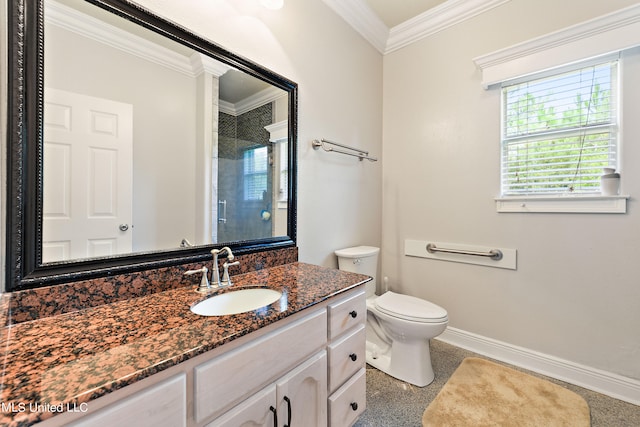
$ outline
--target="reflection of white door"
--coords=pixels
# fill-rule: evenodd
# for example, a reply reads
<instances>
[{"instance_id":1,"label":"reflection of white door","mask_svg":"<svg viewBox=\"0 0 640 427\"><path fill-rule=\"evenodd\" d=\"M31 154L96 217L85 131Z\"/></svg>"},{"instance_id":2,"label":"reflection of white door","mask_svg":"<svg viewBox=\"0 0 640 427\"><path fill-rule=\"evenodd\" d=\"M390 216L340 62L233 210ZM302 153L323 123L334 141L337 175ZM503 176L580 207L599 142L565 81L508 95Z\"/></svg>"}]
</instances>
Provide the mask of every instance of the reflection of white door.
<instances>
[{"instance_id":1,"label":"reflection of white door","mask_svg":"<svg viewBox=\"0 0 640 427\"><path fill-rule=\"evenodd\" d=\"M132 248L132 147L133 105L52 89L46 87L44 108L43 211L43 262L112 255L129 252Z\"/></svg>"}]
</instances>

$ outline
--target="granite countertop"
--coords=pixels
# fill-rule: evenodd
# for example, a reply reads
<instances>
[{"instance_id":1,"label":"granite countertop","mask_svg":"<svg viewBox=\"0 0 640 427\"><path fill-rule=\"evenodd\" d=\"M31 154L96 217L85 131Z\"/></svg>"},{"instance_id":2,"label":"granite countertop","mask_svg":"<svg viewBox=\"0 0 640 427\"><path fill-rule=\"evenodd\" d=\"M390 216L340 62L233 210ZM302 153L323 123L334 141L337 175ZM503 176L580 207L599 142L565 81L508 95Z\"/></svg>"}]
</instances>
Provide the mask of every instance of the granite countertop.
<instances>
[{"instance_id":1,"label":"granite countertop","mask_svg":"<svg viewBox=\"0 0 640 427\"><path fill-rule=\"evenodd\" d=\"M56 408L76 408L85 403L196 356L300 311L370 280L367 276L296 262L240 275L232 276L233 286L205 295L194 292L194 287L184 287L65 314L4 327L1 332L0 341L3 360L0 402L0 426L27 426L56 415ZM282 291L286 301L282 298L265 309L227 316L203 317L192 313L188 307L215 294L245 287L266 287Z\"/></svg>"}]
</instances>

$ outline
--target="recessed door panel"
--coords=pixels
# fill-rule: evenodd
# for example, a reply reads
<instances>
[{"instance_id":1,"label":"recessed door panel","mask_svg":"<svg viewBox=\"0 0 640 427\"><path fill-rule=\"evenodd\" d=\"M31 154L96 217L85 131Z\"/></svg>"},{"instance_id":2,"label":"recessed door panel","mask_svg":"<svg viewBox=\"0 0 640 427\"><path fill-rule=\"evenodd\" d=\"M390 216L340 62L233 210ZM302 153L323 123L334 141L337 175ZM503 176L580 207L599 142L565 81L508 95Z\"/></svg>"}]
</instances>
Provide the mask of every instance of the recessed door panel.
<instances>
[{"instance_id":1,"label":"recessed door panel","mask_svg":"<svg viewBox=\"0 0 640 427\"><path fill-rule=\"evenodd\" d=\"M43 263L71 259L105 256L132 252L132 146L133 112L132 105L46 87L45 91L44 170Z\"/></svg>"}]
</instances>

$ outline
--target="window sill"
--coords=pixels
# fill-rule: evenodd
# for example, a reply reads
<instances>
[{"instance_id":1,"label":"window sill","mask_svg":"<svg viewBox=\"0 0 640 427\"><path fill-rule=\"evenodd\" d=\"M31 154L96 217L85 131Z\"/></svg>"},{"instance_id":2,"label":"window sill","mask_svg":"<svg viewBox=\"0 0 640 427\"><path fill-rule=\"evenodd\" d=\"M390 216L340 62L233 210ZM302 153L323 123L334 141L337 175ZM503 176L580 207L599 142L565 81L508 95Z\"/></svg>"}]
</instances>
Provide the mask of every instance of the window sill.
<instances>
[{"instance_id":1,"label":"window sill","mask_svg":"<svg viewBox=\"0 0 640 427\"><path fill-rule=\"evenodd\" d=\"M625 195L608 196L598 195L560 195L556 196L525 196L499 197L495 198L496 204L496 211L500 213L626 213L626 208L627 200L631 196Z\"/></svg>"}]
</instances>

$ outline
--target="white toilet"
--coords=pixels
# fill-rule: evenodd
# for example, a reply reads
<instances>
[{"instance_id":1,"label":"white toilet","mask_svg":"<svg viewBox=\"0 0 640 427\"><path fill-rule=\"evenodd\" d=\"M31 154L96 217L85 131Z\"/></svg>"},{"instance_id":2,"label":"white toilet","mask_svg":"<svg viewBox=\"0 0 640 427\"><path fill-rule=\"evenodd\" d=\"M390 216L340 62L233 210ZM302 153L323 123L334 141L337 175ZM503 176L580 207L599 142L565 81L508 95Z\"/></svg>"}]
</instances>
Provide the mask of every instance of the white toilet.
<instances>
[{"instance_id":1,"label":"white toilet","mask_svg":"<svg viewBox=\"0 0 640 427\"><path fill-rule=\"evenodd\" d=\"M429 340L441 334L446 328L448 321L446 310L430 302L414 297L387 291L380 296L376 295L376 278L379 248L367 246L359 246L335 251L339 262L339 269L372 276L373 280L366 283L367 309L366 347L366 359L367 363L384 372L403 381L422 387L431 383L434 378L429 349Z\"/></svg>"}]
</instances>

